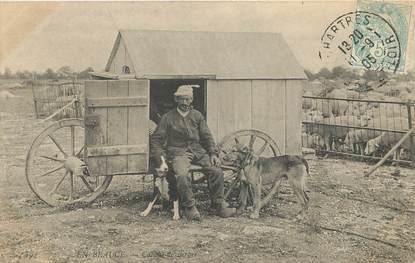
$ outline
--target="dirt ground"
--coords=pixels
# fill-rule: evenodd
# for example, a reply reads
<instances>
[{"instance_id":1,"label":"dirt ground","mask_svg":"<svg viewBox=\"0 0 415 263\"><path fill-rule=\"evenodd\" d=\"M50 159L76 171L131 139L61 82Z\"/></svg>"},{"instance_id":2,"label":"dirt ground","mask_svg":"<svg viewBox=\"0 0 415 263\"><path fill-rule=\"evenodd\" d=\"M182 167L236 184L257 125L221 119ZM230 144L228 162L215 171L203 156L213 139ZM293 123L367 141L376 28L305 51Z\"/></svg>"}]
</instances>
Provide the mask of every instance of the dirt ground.
<instances>
[{"instance_id":1,"label":"dirt ground","mask_svg":"<svg viewBox=\"0 0 415 263\"><path fill-rule=\"evenodd\" d=\"M0 262L255 262L415 262L415 170L400 168L400 176L393 175L396 167L383 166L370 177L364 177L362 173L370 168L369 164L339 159L315 159L310 161L311 175L308 181L308 186L311 203L308 215L302 222L294 219L300 207L286 183L271 205L262 210L260 220L250 220L247 214L236 218L222 219L212 214L207 207L207 188L203 185L195 187L203 220L199 223L171 220L171 214L157 206L149 217L143 218L138 215L145 208L150 196L150 189L139 176L115 177L104 195L91 205L66 208L51 208L40 201L31 191L26 181L24 169L26 154L31 141L48 123L40 124L34 118L30 89L8 90L19 97L0 99Z\"/></svg>"}]
</instances>

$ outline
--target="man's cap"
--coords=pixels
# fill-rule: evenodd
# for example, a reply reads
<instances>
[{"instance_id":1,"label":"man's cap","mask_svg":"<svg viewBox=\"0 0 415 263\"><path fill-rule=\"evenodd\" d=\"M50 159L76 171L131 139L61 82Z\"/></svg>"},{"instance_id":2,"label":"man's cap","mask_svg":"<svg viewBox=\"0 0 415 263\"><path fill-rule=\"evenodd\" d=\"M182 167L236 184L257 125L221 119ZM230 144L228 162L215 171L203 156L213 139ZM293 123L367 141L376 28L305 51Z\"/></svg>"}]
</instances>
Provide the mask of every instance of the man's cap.
<instances>
[{"instance_id":1,"label":"man's cap","mask_svg":"<svg viewBox=\"0 0 415 263\"><path fill-rule=\"evenodd\" d=\"M181 85L183 86L179 86L177 90L174 94L176 96L188 96L193 97L193 87L199 87L199 85Z\"/></svg>"}]
</instances>

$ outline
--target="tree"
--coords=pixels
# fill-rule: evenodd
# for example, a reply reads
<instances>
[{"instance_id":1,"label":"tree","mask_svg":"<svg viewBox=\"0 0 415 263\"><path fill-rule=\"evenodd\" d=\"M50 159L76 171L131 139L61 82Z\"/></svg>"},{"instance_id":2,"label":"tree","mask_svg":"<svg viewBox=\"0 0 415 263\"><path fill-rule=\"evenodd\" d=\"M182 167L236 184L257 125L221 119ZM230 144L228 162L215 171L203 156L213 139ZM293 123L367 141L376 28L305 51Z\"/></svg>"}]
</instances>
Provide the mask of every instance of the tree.
<instances>
[{"instance_id":1,"label":"tree","mask_svg":"<svg viewBox=\"0 0 415 263\"><path fill-rule=\"evenodd\" d=\"M12 72L7 66L4 70L4 72L2 78L4 79L8 79L12 78Z\"/></svg>"},{"instance_id":2,"label":"tree","mask_svg":"<svg viewBox=\"0 0 415 263\"><path fill-rule=\"evenodd\" d=\"M341 66L337 66L332 69L332 74L333 78L337 78L343 80L351 80L356 79L356 76L352 69L349 68L345 68Z\"/></svg>"},{"instance_id":3,"label":"tree","mask_svg":"<svg viewBox=\"0 0 415 263\"><path fill-rule=\"evenodd\" d=\"M39 79L39 73L35 71L33 71L31 72L32 76L32 79L35 80Z\"/></svg>"},{"instance_id":4,"label":"tree","mask_svg":"<svg viewBox=\"0 0 415 263\"><path fill-rule=\"evenodd\" d=\"M25 70L22 75L24 79L32 79L33 77L33 75L30 71L26 70Z\"/></svg>"},{"instance_id":5,"label":"tree","mask_svg":"<svg viewBox=\"0 0 415 263\"><path fill-rule=\"evenodd\" d=\"M329 70L325 67L321 69L316 75L316 77L320 78L321 77L326 79L330 79L332 76L332 74L330 70Z\"/></svg>"},{"instance_id":6,"label":"tree","mask_svg":"<svg viewBox=\"0 0 415 263\"><path fill-rule=\"evenodd\" d=\"M75 73L71 68L70 66L62 66L57 72L58 78L69 79L71 79L75 77Z\"/></svg>"},{"instance_id":7,"label":"tree","mask_svg":"<svg viewBox=\"0 0 415 263\"><path fill-rule=\"evenodd\" d=\"M373 81L378 80L378 73L376 71L370 70L366 70L363 75L362 77L367 81Z\"/></svg>"},{"instance_id":8,"label":"tree","mask_svg":"<svg viewBox=\"0 0 415 263\"><path fill-rule=\"evenodd\" d=\"M346 75L347 71L346 69L341 66L337 66L332 69L332 73L333 77L343 78Z\"/></svg>"},{"instance_id":9,"label":"tree","mask_svg":"<svg viewBox=\"0 0 415 263\"><path fill-rule=\"evenodd\" d=\"M316 78L314 74L310 71L306 69L305 68L304 72L309 80L311 81L315 79Z\"/></svg>"},{"instance_id":10,"label":"tree","mask_svg":"<svg viewBox=\"0 0 415 263\"><path fill-rule=\"evenodd\" d=\"M58 77L56 73L50 68L48 68L45 72L42 77L45 79L56 79Z\"/></svg>"},{"instance_id":11,"label":"tree","mask_svg":"<svg viewBox=\"0 0 415 263\"><path fill-rule=\"evenodd\" d=\"M18 79L24 79L24 77L23 72L19 71L18 70L15 74L15 77Z\"/></svg>"}]
</instances>

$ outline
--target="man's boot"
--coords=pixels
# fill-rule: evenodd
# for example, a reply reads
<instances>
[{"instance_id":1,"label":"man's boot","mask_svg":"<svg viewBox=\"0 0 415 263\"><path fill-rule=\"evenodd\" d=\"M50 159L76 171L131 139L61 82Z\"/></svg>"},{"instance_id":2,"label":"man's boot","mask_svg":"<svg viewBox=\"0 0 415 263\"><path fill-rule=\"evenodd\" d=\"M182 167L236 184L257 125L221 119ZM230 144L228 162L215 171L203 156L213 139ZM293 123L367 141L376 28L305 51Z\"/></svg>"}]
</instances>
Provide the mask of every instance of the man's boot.
<instances>
[{"instance_id":1,"label":"man's boot","mask_svg":"<svg viewBox=\"0 0 415 263\"><path fill-rule=\"evenodd\" d=\"M236 208L231 208L227 203L223 201L223 202L217 204L213 204L213 208L216 209L216 213L219 217L226 218L231 217L236 215Z\"/></svg>"},{"instance_id":2,"label":"man's boot","mask_svg":"<svg viewBox=\"0 0 415 263\"><path fill-rule=\"evenodd\" d=\"M184 210L184 214L187 219L187 220L192 221L200 221L201 219L200 213L199 212L196 207L197 206L193 206L191 207L186 207Z\"/></svg>"}]
</instances>

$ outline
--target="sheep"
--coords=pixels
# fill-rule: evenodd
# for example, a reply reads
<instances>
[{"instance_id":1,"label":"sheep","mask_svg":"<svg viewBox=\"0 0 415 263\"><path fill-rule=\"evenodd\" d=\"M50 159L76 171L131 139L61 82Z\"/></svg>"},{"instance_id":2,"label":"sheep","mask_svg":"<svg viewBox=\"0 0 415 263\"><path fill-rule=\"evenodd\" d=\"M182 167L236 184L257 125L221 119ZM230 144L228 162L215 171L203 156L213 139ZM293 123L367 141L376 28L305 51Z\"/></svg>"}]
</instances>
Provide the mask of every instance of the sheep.
<instances>
[{"instance_id":1,"label":"sheep","mask_svg":"<svg viewBox=\"0 0 415 263\"><path fill-rule=\"evenodd\" d=\"M305 110L315 110L319 111L323 113L323 117L328 118L336 116L341 116L346 114L348 107L348 102L341 100L334 100L337 98L344 99L348 98L347 94L345 90L334 89L325 96L331 99L329 100L310 99L304 98L302 104L302 108ZM310 96L313 94L308 90L303 96Z\"/></svg>"},{"instance_id":2,"label":"sheep","mask_svg":"<svg viewBox=\"0 0 415 263\"><path fill-rule=\"evenodd\" d=\"M361 96L359 92L352 90L347 90L346 92L348 100L349 99L361 99Z\"/></svg>"},{"instance_id":3,"label":"sheep","mask_svg":"<svg viewBox=\"0 0 415 263\"><path fill-rule=\"evenodd\" d=\"M343 142L347 147L352 148L353 146L353 151L362 155L366 145L367 141L368 141L380 135L381 133L380 131L363 129L355 129L357 130L352 130L347 133L345 138Z\"/></svg>"},{"instance_id":4,"label":"sheep","mask_svg":"<svg viewBox=\"0 0 415 263\"><path fill-rule=\"evenodd\" d=\"M359 116L366 115L367 109L368 111L368 106L366 102L354 102L350 103L347 110L346 115Z\"/></svg>"},{"instance_id":5,"label":"sheep","mask_svg":"<svg viewBox=\"0 0 415 263\"><path fill-rule=\"evenodd\" d=\"M378 133L376 137L372 139L370 139L367 143L364 151L366 155L371 155L381 147L383 146L388 147L392 146L398 142L402 138L403 134L394 132L376 132ZM408 120L404 118L389 118L383 121L378 119L373 121L373 127L386 129L401 130L409 130ZM402 147L409 148L408 144L409 140L406 141ZM397 156L399 156L399 151L397 151Z\"/></svg>"},{"instance_id":6,"label":"sheep","mask_svg":"<svg viewBox=\"0 0 415 263\"><path fill-rule=\"evenodd\" d=\"M323 113L319 111L308 111L303 113L303 119L304 121L317 122L323 120Z\"/></svg>"},{"instance_id":7,"label":"sheep","mask_svg":"<svg viewBox=\"0 0 415 263\"><path fill-rule=\"evenodd\" d=\"M326 149L332 149L331 142L336 139L343 139L351 128L343 127L329 126L324 124L354 126L358 126L363 127L368 125L369 121L367 118L360 118L353 116L348 115L346 116L342 116L330 118L326 118L319 122L311 124L305 124L305 131L310 134L316 133L323 137L324 143Z\"/></svg>"},{"instance_id":8,"label":"sheep","mask_svg":"<svg viewBox=\"0 0 415 263\"><path fill-rule=\"evenodd\" d=\"M325 145L323 139L320 135L316 134L312 134L302 133L302 142L304 147L311 148L316 148L320 149L324 148Z\"/></svg>"},{"instance_id":9,"label":"sheep","mask_svg":"<svg viewBox=\"0 0 415 263\"><path fill-rule=\"evenodd\" d=\"M380 122L386 122L388 118L389 119L398 118L407 119L408 117L408 112L406 106L393 104L384 104L377 107L379 108L374 108L370 109L365 112L366 115L372 117L372 119L376 119Z\"/></svg>"},{"instance_id":10,"label":"sheep","mask_svg":"<svg viewBox=\"0 0 415 263\"><path fill-rule=\"evenodd\" d=\"M344 140L344 144L350 148L353 147L355 152L360 152L358 153L363 154L362 150L366 147L365 145L368 141L377 137L381 135L383 131L373 130L361 129L357 129L348 132ZM380 118L372 119L368 120L368 124L367 127L372 128L395 129L401 130L402 129L406 129L407 125L407 119L403 118L389 118L383 117L385 118Z\"/></svg>"},{"instance_id":11,"label":"sheep","mask_svg":"<svg viewBox=\"0 0 415 263\"><path fill-rule=\"evenodd\" d=\"M326 100L316 100L315 103L315 108L312 110L315 110L321 112L324 118L329 118L334 117L332 110L331 103Z\"/></svg>"},{"instance_id":12,"label":"sheep","mask_svg":"<svg viewBox=\"0 0 415 263\"><path fill-rule=\"evenodd\" d=\"M348 114L346 113L348 109L349 105L348 106L348 101L338 100L332 100L331 102L330 100L331 110L332 114L335 116L340 116Z\"/></svg>"},{"instance_id":13,"label":"sheep","mask_svg":"<svg viewBox=\"0 0 415 263\"><path fill-rule=\"evenodd\" d=\"M332 91L328 93L326 97L329 98L336 98L347 99L347 94L346 90L342 89L336 89L332 90Z\"/></svg>"},{"instance_id":14,"label":"sheep","mask_svg":"<svg viewBox=\"0 0 415 263\"><path fill-rule=\"evenodd\" d=\"M304 98L302 102L302 108L305 110L311 110L315 109L317 105L316 106L316 101L313 99L308 98ZM310 91L306 91L303 96L313 96L313 95Z\"/></svg>"},{"instance_id":15,"label":"sheep","mask_svg":"<svg viewBox=\"0 0 415 263\"><path fill-rule=\"evenodd\" d=\"M369 119L367 127L372 128L388 129L393 130L403 130L408 129L408 119L404 118L387 118L384 116L381 117L383 118L379 118Z\"/></svg>"},{"instance_id":16,"label":"sheep","mask_svg":"<svg viewBox=\"0 0 415 263\"><path fill-rule=\"evenodd\" d=\"M389 148L394 146L403 136L404 135L400 133L390 132L382 132L379 136L368 141L365 148L365 151L364 151L366 155L370 155L377 151L377 150L383 146L387 147ZM410 138L407 138L400 146L396 151L395 154L395 159L400 159L400 150L402 149L409 150L411 149Z\"/></svg>"},{"instance_id":17,"label":"sheep","mask_svg":"<svg viewBox=\"0 0 415 263\"><path fill-rule=\"evenodd\" d=\"M366 94L368 100L381 101L385 101L385 97L382 93L371 91ZM371 108L373 107L378 108L380 104L376 102L371 102L367 105Z\"/></svg>"},{"instance_id":18,"label":"sheep","mask_svg":"<svg viewBox=\"0 0 415 263\"><path fill-rule=\"evenodd\" d=\"M331 112L334 116L338 116L345 115L348 108L348 101L338 100L329 100L329 104L330 106ZM336 89L328 93L326 97L328 98L347 99L347 93L345 90L341 89Z\"/></svg>"},{"instance_id":19,"label":"sheep","mask_svg":"<svg viewBox=\"0 0 415 263\"><path fill-rule=\"evenodd\" d=\"M318 96L322 93L323 89L322 84L320 81L314 81L310 83L312 85L307 86L307 91L310 91L312 94L312 96Z\"/></svg>"}]
</instances>

